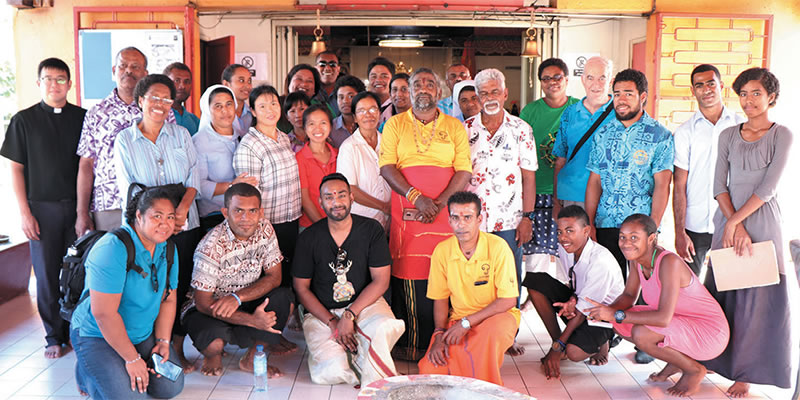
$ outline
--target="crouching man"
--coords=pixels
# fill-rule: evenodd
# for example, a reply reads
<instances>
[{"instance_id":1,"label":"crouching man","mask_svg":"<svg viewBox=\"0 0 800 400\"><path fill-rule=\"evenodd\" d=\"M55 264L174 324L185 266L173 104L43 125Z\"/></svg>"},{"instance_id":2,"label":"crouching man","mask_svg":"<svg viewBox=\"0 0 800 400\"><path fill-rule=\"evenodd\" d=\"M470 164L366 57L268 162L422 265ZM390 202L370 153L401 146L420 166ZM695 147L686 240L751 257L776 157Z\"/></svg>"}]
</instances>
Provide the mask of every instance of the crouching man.
<instances>
[{"instance_id":1,"label":"crouching man","mask_svg":"<svg viewBox=\"0 0 800 400\"><path fill-rule=\"evenodd\" d=\"M590 226L588 216L584 209L576 205L570 205L560 210L557 220L559 267L568 279L567 285L555 279L545 272L528 273L523 284L528 288L529 295L552 340L552 347L541 361L547 378L560 378L560 363L564 355L573 362L580 362L589 358L592 365L603 365L607 363L610 341L614 334L612 328L588 324L584 311L593 306L585 298L599 299L604 304L610 304L623 292L624 286L621 272L612 253L607 249L590 238ZM559 327L557 320L559 315L567 325L563 331Z\"/></svg>"},{"instance_id":2,"label":"crouching man","mask_svg":"<svg viewBox=\"0 0 800 400\"><path fill-rule=\"evenodd\" d=\"M182 321L197 349L205 356L201 370L204 375L221 375L223 346L228 343L249 349L239 363L240 370L253 371L253 359L257 345L263 345L275 353L284 353L296 350L296 346L282 337L281 332L287 320L294 298L290 289L280 287L282 258L275 233L271 224L263 215L260 191L247 183L236 183L225 191L222 212L226 220L208 232L199 244L195 252L190 298L183 310ZM272 377L282 374L277 368L269 366L268 375Z\"/></svg>"},{"instance_id":3,"label":"crouching man","mask_svg":"<svg viewBox=\"0 0 800 400\"><path fill-rule=\"evenodd\" d=\"M520 321L520 313L516 306L518 291L514 257L508 244L500 237L480 231L482 216L480 199L472 192L457 192L448 199L449 223L456 235L439 243L432 254L427 296L434 301L434 315L435 329L427 354L419 363L419 374L439 374L471 377L502 385L500 370L505 352L513 343Z\"/></svg>"},{"instance_id":4,"label":"crouching man","mask_svg":"<svg viewBox=\"0 0 800 400\"><path fill-rule=\"evenodd\" d=\"M389 287L391 258L387 240L380 223L373 219L350 214L353 196L346 178L340 172L324 176L321 183L319 203L327 216L303 231L299 237L292 267L295 291L306 312L303 318L303 330L309 353L308 361L312 382L319 384L359 384L363 386L386 377L398 375L390 353L392 348L404 331L405 325L402 320L395 319L391 309L382 296Z\"/></svg>"}]
</instances>

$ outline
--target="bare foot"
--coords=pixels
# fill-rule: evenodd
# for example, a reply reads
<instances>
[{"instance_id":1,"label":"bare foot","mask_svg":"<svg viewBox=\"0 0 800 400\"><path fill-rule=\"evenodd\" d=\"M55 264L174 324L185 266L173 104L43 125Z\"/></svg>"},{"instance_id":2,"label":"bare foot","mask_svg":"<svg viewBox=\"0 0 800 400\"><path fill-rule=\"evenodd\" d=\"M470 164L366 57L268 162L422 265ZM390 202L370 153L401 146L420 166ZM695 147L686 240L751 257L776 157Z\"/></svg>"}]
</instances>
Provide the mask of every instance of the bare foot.
<instances>
[{"instance_id":1,"label":"bare foot","mask_svg":"<svg viewBox=\"0 0 800 400\"><path fill-rule=\"evenodd\" d=\"M221 376L223 368L222 363L222 355L220 354L210 356L205 356L202 363L201 372L203 375L210 376Z\"/></svg>"},{"instance_id":2,"label":"bare foot","mask_svg":"<svg viewBox=\"0 0 800 400\"><path fill-rule=\"evenodd\" d=\"M652 382L665 382L669 377L681 370L676 366L672 364L668 363L660 372L651 374L648 379Z\"/></svg>"},{"instance_id":3,"label":"bare foot","mask_svg":"<svg viewBox=\"0 0 800 400\"><path fill-rule=\"evenodd\" d=\"M605 365L608 363L609 342L605 342L599 349L598 353L592 355L589 359L589 363L592 365L598 365L596 366Z\"/></svg>"},{"instance_id":4,"label":"bare foot","mask_svg":"<svg viewBox=\"0 0 800 400\"><path fill-rule=\"evenodd\" d=\"M61 345L50 345L52 346L47 346L45 349L44 356L48 359L56 359L62 357L66 352L62 347Z\"/></svg>"},{"instance_id":5,"label":"bare foot","mask_svg":"<svg viewBox=\"0 0 800 400\"><path fill-rule=\"evenodd\" d=\"M272 366L268 366L268 378L276 378L282 376L283 376L283 374L280 370L279 368Z\"/></svg>"},{"instance_id":6,"label":"bare foot","mask_svg":"<svg viewBox=\"0 0 800 400\"><path fill-rule=\"evenodd\" d=\"M279 344L272 345L272 344L267 345L268 352L273 355L279 356L293 353L293 352L297 351L297 345L287 340L285 337L281 336Z\"/></svg>"},{"instance_id":7,"label":"bare foot","mask_svg":"<svg viewBox=\"0 0 800 400\"><path fill-rule=\"evenodd\" d=\"M299 332L303 330L302 325L302 321L297 312L295 312L290 315L289 320L287 324L287 326L290 330Z\"/></svg>"},{"instance_id":8,"label":"bare foot","mask_svg":"<svg viewBox=\"0 0 800 400\"><path fill-rule=\"evenodd\" d=\"M506 350L506 354L507 354L511 356L519 356L524 354L525 350L524 346L520 345L515 340L514 342L511 347L510 347Z\"/></svg>"},{"instance_id":9,"label":"bare foot","mask_svg":"<svg viewBox=\"0 0 800 400\"><path fill-rule=\"evenodd\" d=\"M78 392L80 396L87 397L89 396L88 393L82 390L81 389L79 385L78 387L76 383L76 387Z\"/></svg>"},{"instance_id":10,"label":"bare foot","mask_svg":"<svg viewBox=\"0 0 800 400\"><path fill-rule=\"evenodd\" d=\"M188 375L196 370L196 366L185 357L183 346L184 342L185 336L173 335L173 347L181 365L183 369L184 375Z\"/></svg>"},{"instance_id":11,"label":"bare foot","mask_svg":"<svg viewBox=\"0 0 800 400\"><path fill-rule=\"evenodd\" d=\"M699 388L700 384L706 373L706 368L701 365L697 371L691 372L683 372L682 376L675 385L666 390L668 394L681 397L688 397L695 393Z\"/></svg>"},{"instance_id":12,"label":"bare foot","mask_svg":"<svg viewBox=\"0 0 800 400\"><path fill-rule=\"evenodd\" d=\"M750 384L745 382L736 381L727 391L726 394L730 397L737 398L748 397Z\"/></svg>"}]
</instances>

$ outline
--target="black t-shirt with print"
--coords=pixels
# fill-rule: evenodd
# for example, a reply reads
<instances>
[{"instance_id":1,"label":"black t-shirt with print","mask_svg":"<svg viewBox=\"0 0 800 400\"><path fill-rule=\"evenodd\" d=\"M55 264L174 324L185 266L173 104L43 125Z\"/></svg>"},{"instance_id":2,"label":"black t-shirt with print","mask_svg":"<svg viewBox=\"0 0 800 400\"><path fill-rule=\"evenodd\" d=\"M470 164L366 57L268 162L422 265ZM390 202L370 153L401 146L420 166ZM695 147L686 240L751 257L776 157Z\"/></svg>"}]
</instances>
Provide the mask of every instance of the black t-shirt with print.
<instances>
[{"instance_id":1,"label":"black t-shirt with print","mask_svg":"<svg viewBox=\"0 0 800 400\"><path fill-rule=\"evenodd\" d=\"M325 308L330 309L346 307L356 299L361 292L371 281L370 268L377 268L391 265L391 256L383 228L376 220L352 214L352 229L340 248L347 253L340 261L336 259L341 251L330 234L326 217L315 223L300 234L295 251L291 272L294 277L311 279L311 290ZM350 264L349 269L346 274L347 280L352 283L355 293L348 301L334 301L334 284L338 282L334 270L339 262L346 266Z\"/></svg>"}]
</instances>

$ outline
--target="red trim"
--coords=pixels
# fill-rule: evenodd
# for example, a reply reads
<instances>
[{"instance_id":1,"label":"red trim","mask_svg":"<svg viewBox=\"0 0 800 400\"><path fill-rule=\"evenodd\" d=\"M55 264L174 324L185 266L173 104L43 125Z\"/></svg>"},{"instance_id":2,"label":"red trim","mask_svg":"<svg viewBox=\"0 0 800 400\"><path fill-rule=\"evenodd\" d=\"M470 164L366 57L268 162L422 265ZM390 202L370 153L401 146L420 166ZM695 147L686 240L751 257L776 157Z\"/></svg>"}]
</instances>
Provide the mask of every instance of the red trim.
<instances>
[{"instance_id":1,"label":"red trim","mask_svg":"<svg viewBox=\"0 0 800 400\"><path fill-rule=\"evenodd\" d=\"M370 345L368 350L371 358L375 360L376 363L383 373L388 377L395 376L395 375L387 365L383 361L380 357L374 350L371 345L372 339L361 330L358 325L354 323L355 331L365 337L368 341Z\"/></svg>"}]
</instances>

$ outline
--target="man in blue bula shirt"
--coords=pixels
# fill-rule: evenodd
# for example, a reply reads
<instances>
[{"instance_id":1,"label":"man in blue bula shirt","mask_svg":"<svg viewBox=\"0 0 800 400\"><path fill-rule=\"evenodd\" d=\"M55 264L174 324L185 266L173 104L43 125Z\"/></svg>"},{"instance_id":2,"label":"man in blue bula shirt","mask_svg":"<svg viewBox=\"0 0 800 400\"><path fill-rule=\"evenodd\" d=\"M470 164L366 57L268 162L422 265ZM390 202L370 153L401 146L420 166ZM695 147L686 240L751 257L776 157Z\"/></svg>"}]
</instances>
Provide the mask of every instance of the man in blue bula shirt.
<instances>
[{"instance_id":1,"label":"man in blue bula shirt","mask_svg":"<svg viewBox=\"0 0 800 400\"><path fill-rule=\"evenodd\" d=\"M638 213L649 215L659 224L667 206L674 156L674 146L672 134L643 110L647 99L647 80L642 72L627 68L614 77L613 91L614 97L613 101L616 118L598 129L592 140L592 146L586 167L590 172L585 195L586 210L594 227L593 239L611 251L620 265L624 278L627 278L627 264L618 244L619 228L623 220L631 214Z\"/></svg>"},{"instance_id":2,"label":"man in blue bula shirt","mask_svg":"<svg viewBox=\"0 0 800 400\"><path fill-rule=\"evenodd\" d=\"M586 188L590 173L586 168L592 143L591 139L600 128L615 118L613 113L604 111L609 107L613 107L610 86L612 75L612 62L604 57L596 56L586 61L581 79L586 95L581 101L567 107L563 113L552 151L555 158L553 191L554 195L553 216L557 216L562 208L571 205L577 205L585 209L584 203ZM600 117L602 120L578 148L578 144Z\"/></svg>"}]
</instances>

